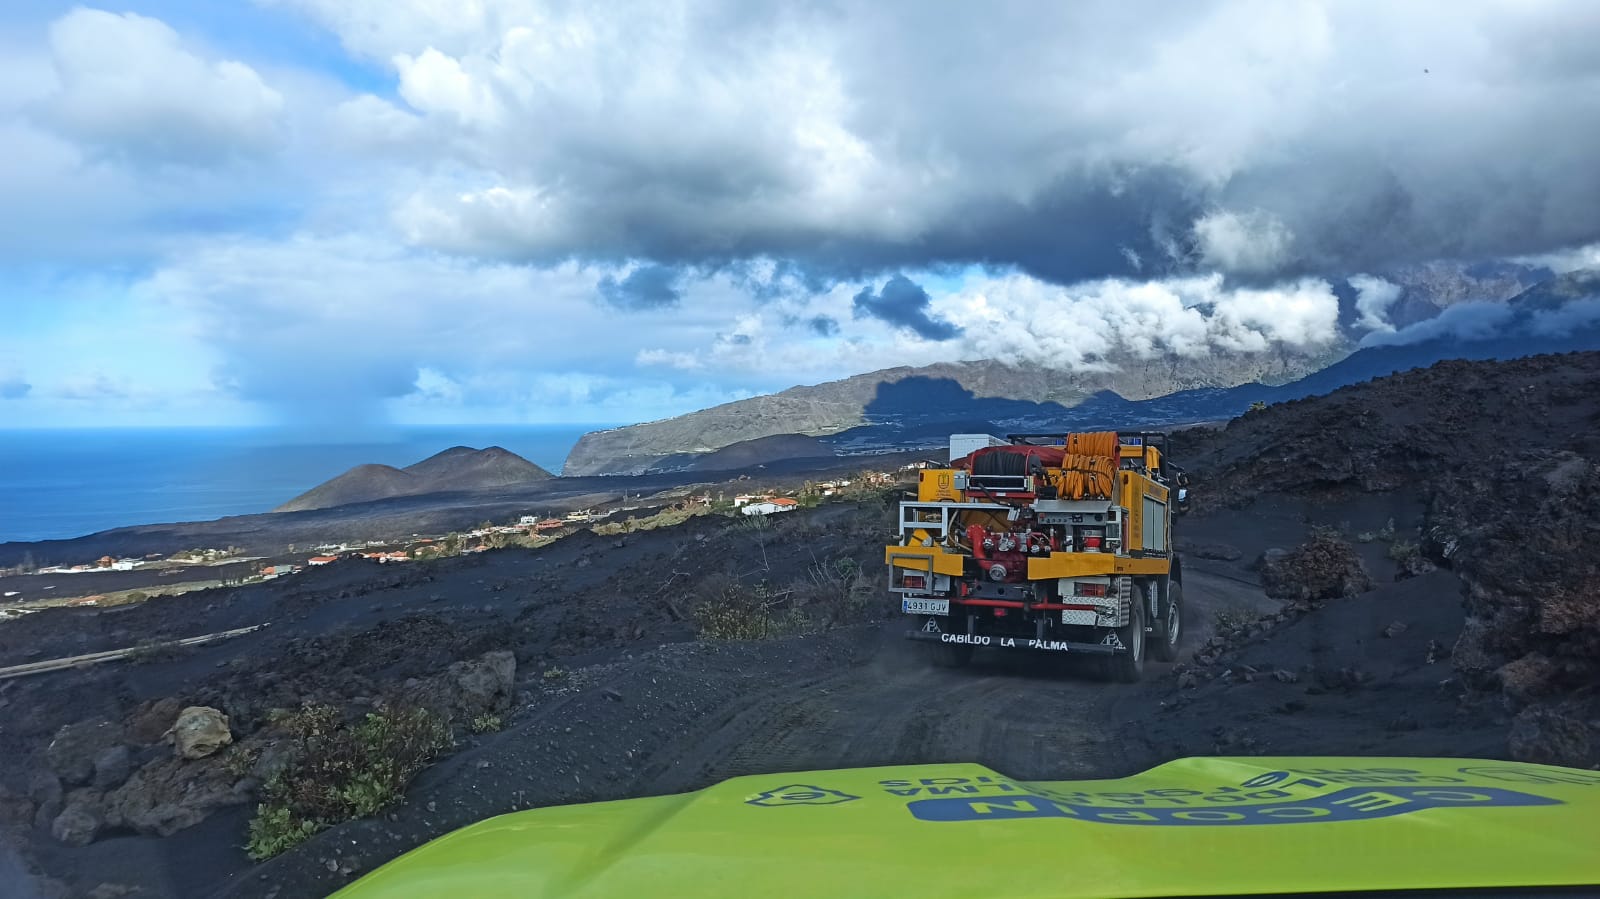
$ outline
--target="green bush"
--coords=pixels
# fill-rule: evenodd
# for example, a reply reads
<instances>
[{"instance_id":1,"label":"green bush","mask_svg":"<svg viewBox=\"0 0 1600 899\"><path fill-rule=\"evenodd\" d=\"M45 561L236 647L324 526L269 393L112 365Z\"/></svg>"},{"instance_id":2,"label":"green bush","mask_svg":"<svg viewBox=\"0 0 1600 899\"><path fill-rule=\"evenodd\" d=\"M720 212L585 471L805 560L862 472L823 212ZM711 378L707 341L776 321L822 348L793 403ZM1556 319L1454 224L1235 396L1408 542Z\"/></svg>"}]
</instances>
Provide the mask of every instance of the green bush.
<instances>
[{"instance_id":1,"label":"green bush","mask_svg":"<svg viewBox=\"0 0 1600 899\"><path fill-rule=\"evenodd\" d=\"M474 734L482 734L502 730L503 722L500 716L486 713L475 717L469 726Z\"/></svg>"},{"instance_id":2,"label":"green bush","mask_svg":"<svg viewBox=\"0 0 1600 899\"><path fill-rule=\"evenodd\" d=\"M423 708L402 708L370 713L357 722L345 722L337 709L330 706L307 706L299 710L275 716L272 722L289 736L293 748L290 763L263 786L263 801L250 825L247 851L253 859L265 859L293 847L321 830L345 820L370 815L401 799L407 785L426 765L452 744L448 723Z\"/></svg>"}]
</instances>

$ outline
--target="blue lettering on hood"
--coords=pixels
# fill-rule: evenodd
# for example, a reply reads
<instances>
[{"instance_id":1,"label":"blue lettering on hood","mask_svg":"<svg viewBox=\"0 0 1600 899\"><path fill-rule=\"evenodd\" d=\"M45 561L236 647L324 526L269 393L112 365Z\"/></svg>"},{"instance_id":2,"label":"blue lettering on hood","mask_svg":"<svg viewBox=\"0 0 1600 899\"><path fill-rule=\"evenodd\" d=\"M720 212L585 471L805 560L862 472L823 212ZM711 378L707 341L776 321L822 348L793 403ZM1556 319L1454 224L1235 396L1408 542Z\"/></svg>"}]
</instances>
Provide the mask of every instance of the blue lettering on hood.
<instances>
[{"instance_id":1,"label":"blue lettering on hood","mask_svg":"<svg viewBox=\"0 0 1600 899\"><path fill-rule=\"evenodd\" d=\"M1035 795L1015 795L926 799L909 802L907 808L917 820L943 822L1040 818L1066 818L1096 823L1159 826L1206 825L1261 825L1366 820L1446 807L1504 807L1558 805L1561 800L1495 787L1446 788L1422 786L1387 786L1378 788L1352 787L1313 797L1269 803L1232 805L1226 807L1122 808L1077 804Z\"/></svg>"}]
</instances>

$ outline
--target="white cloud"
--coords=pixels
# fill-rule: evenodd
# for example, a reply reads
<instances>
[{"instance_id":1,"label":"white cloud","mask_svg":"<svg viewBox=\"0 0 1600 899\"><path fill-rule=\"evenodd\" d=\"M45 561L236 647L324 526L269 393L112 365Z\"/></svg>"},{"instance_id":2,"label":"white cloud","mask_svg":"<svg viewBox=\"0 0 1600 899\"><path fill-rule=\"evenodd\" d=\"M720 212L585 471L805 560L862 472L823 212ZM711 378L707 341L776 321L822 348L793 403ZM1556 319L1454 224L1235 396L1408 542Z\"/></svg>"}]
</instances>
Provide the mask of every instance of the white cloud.
<instances>
[{"instance_id":1,"label":"white cloud","mask_svg":"<svg viewBox=\"0 0 1600 899\"><path fill-rule=\"evenodd\" d=\"M1554 337L1572 333L1575 329L1593 327L1600 319L1600 297L1588 297L1569 301L1555 310L1542 310L1534 313L1529 324L1529 332L1537 336Z\"/></svg>"},{"instance_id":2,"label":"white cloud","mask_svg":"<svg viewBox=\"0 0 1600 899\"><path fill-rule=\"evenodd\" d=\"M1528 265L1546 267L1559 274L1585 269L1600 269L1600 242L1587 245L1563 249L1548 253L1529 256L1516 257L1513 261Z\"/></svg>"},{"instance_id":3,"label":"white cloud","mask_svg":"<svg viewBox=\"0 0 1600 899\"><path fill-rule=\"evenodd\" d=\"M1486 302L1466 302L1450 306L1435 317L1397 330L1372 332L1361 341L1362 347L1409 345L1442 338L1475 341L1491 339L1504 331L1515 320L1515 311L1506 305Z\"/></svg>"},{"instance_id":4,"label":"white cloud","mask_svg":"<svg viewBox=\"0 0 1600 899\"><path fill-rule=\"evenodd\" d=\"M1139 283L1112 279L1061 288L1018 274L981 284L934 304L942 316L962 326L965 358L997 358L1063 368L1104 368L1104 357L1117 349L1145 358L1164 353L1193 357L1218 351L1260 352L1279 347L1309 349L1337 340L1338 302L1326 281L1308 279L1263 289L1226 287L1220 275Z\"/></svg>"},{"instance_id":5,"label":"white cloud","mask_svg":"<svg viewBox=\"0 0 1600 899\"><path fill-rule=\"evenodd\" d=\"M1242 212L1216 210L1195 221L1193 231L1201 261L1208 266L1228 272L1247 273L1271 272L1280 268L1289 260L1293 235L1285 225L1271 214L1261 210Z\"/></svg>"},{"instance_id":6,"label":"white cloud","mask_svg":"<svg viewBox=\"0 0 1600 899\"><path fill-rule=\"evenodd\" d=\"M1394 331L1393 325L1388 321L1387 313L1404 291L1400 286L1375 276L1359 273L1347 279L1349 284L1357 291L1355 305L1359 316L1356 322L1357 327L1375 331Z\"/></svg>"},{"instance_id":7,"label":"white cloud","mask_svg":"<svg viewBox=\"0 0 1600 899\"><path fill-rule=\"evenodd\" d=\"M635 357L635 364L641 367L654 366L664 366L687 371L701 370L705 367L704 362L696 355L692 353L670 351L658 348L640 350Z\"/></svg>"},{"instance_id":8,"label":"white cloud","mask_svg":"<svg viewBox=\"0 0 1600 899\"><path fill-rule=\"evenodd\" d=\"M132 13L118 14L79 7L50 25L50 47L60 91L39 102L42 117L63 134L103 151L142 161L209 165L236 156L256 156L274 150L281 142L282 95L267 85L253 68L233 60L208 60L185 48L178 34L161 21Z\"/></svg>"},{"instance_id":9,"label":"white cloud","mask_svg":"<svg viewBox=\"0 0 1600 899\"><path fill-rule=\"evenodd\" d=\"M416 243L505 259L624 258L700 262L774 254L835 274L978 260L1016 266L1059 282L1151 270L1177 235L1180 273L1200 263L1238 274L1358 270L1445 256L1499 256L1594 240L1600 213L1582 199L1600 192L1600 174L1591 163L1600 135L1600 94L1574 91L1600 23L1586 4L1275 3L1250 0L1188 5L1157 17L1114 2L947 8L930 17L921 4L890 1L840 14L784 0L556 4L529 0L472 1L280 0L334 31L351 51L394 67L402 100L394 109L442 138L396 214ZM1558 136L1536 126L1555 119L1567 123Z\"/></svg>"}]
</instances>

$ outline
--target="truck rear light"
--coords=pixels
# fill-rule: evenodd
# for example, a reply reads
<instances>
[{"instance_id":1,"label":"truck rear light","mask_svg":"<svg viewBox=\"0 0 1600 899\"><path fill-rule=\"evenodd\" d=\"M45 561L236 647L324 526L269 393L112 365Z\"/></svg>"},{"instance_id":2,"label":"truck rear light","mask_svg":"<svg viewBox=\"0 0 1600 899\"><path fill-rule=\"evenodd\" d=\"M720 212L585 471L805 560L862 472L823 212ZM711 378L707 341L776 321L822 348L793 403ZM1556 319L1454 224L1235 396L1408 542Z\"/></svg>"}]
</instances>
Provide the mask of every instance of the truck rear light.
<instances>
[{"instance_id":1,"label":"truck rear light","mask_svg":"<svg viewBox=\"0 0 1600 899\"><path fill-rule=\"evenodd\" d=\"M903 587L920 589L925 588L926 584L924 575L904 575L902 581Z\"/></svg>"},{"instance_id":2,"label":"truck rear light","mask_svg":"<svg viewBox=\"0 0 1600 899\"><path fill-rule=\"evenodd\" d=\"M1103 597L1106 595L1107 591L1106 585L1097 583L1076 582L1074 586L1074 592L1076 596Z\"/></svg>"}]
</instances>

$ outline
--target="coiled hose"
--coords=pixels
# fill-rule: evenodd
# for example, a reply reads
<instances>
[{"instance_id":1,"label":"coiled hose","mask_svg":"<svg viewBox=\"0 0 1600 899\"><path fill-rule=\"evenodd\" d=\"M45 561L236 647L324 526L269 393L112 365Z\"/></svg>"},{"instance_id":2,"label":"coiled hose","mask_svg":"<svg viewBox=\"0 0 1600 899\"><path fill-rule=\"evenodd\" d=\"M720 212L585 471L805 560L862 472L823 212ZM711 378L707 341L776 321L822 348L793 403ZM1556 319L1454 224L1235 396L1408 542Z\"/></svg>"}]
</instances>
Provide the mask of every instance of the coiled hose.
<instances>
[{"instance_id":1,"label":"coiled hose","mask_svg":"<svg viewBox=\"0 0 1600 899\"><path fill-rule=\"evenodd\" d=\"M1058 496L1065 499L1103 499L1111 497L1120 446L1117 432L1069 433L1066 444L1067 453L1063 460L1061 473L1056 482Z\"/></svg>"}]
</instances>

